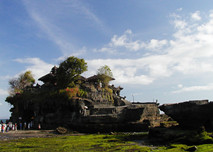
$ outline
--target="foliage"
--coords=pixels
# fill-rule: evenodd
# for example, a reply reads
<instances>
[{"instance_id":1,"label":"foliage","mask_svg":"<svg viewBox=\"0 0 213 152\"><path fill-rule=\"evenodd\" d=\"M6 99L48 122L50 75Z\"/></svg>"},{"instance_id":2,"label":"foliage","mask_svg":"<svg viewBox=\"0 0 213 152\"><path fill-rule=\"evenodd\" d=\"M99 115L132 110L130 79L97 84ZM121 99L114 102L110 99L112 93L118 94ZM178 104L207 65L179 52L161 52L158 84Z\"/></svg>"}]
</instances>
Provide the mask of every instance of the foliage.
<instances>
[{"instance_id":1,"label":"foliage","mask_svg":"<svg viewBox=\"0 0 213 152\"><path fill-rule=\"evenodd\" d=\"M99 80L103 83L104 87L107 87L109 82L113 76L113 74L110 68L108 67L110 66L105 65L103 66L101 66L97 71L97 75L99 76Z\"/></svg>"},{"instance_id":2,"label":"foliage","mask_svg":"<svg viewBox=\"0 0 213 152\"><path fill-rule=\"evenodd\" d=\"M83 60L85 59L80 59L76 57L72 56L70 57L69 57L64 61L61 63L60 64L56 74L57 76L57 83L59 87L64 88L68 86L72 86L71 87L75 85L75 82L80 75L82 73L86 71L87 71L87 63Z\"/></svg>"},{"instance_id":3,"label":"foliage","mask_svg":"<svg viewBox=\"0 0 213 152\"><path fill-rule=\"evenodd\" d=\"M113 77L113 74L109 66L105 65L103 66L101 66L97 71L98 76L99 75L103 74L109 76L109 77Z\"/></svg>"},{"instance_id":4,"label":"foliage","mask_svg":"<svg viewBox=\"0 0 213 152\"><path fill-rule=\"evenodd\" d=\"M32 74L31 71L27 71L24 73L20 74L18 78L14 78L10 80L9 79L10 91L10 95L12 96L16 94L17 93L22 93L24 88L27 88L25 87L30 86L34 84L35 83L35 79L34 79Z\"/></svg>"},{"instance_id":5,"label":"foliage","mask_svg":"<svg viewBox=\"0 0 213 152\"><path fill-rule=\"evenodd\" d=\"M79 97L83 97L87 96L87 93L81 89L80 89L77 87L72 87L74 88L67 87L66 89L62 89L58 91L60 92L58 93L63 94L69 98L67 99L72 99L74 97L78 96Z\"/></svg>"},{"instance_id":6,"label":"foliage","mask_svg":"<svg viewBox=\"0 0 213 152\"><path fill-rule=\"evenodd\" d=\"M113 93L112 89L111 89L107 87L103 88L102 89L103 93L102 94L102 98L106 99L108 101L114 102Z\"/></svg>"},{"instance_id":7,"label":"foliage","mask_svg":"<svg viewBox=\"0 0 213 152\"><path fill-rule=\"evenodd\" d=\"M113 93L113 90L109 88L103 88L102 90L107 92L111 94Z\"/></svg>"}]
</instances>

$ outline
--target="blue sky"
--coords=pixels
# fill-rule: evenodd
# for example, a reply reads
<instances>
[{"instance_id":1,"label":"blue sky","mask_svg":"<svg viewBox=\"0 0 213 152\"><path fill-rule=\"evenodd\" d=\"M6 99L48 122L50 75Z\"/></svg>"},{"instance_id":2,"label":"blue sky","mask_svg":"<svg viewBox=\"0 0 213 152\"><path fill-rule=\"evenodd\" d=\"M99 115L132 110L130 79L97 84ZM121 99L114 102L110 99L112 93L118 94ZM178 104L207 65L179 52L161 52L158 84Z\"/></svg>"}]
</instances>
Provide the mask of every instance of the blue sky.
<instances>
[{"instance_id":1,"label":"blue sky","mask_svg":"<svg viewBox=\"0 0 213 152\"><path fill-rule=\"evenodd\" d=\"M90 0L15 0L11 1L5 0L1 0L0 3L0 98L0 118L9 118L10 114L9 111L10 107L5 101L9 88L8 81L27 70L32 70L35 80L49 72L53 65L57 65L68 56L74 56L85 59L88 64L88 71L82 74L87 77L94 75L99 67L103 65L108 65L111 69L116 80L113 83L117 86L121 85L124 89L121 96L126 96L129 101L133 100L143 102L152 101L157 99L161 104L178 102L197 99L206 99L213 100L213 9L211 0L206 0L205 3L199 0L157 0Z\"/></svg>"}]
</instances>

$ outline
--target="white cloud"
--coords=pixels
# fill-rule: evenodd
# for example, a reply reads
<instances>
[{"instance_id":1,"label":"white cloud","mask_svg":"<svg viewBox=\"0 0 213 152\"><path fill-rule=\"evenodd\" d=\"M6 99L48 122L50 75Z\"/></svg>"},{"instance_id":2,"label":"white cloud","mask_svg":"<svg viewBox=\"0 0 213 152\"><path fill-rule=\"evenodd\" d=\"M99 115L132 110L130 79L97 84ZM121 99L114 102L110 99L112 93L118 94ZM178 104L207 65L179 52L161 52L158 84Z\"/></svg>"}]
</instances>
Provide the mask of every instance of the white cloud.
<instances>
[{"instance_id":1,"label":"white cloud","mask_svg":"<svg viewBox=\"0 0 213 152\"><path fill-rule=\"evenodd\" d=\"M94 49L95 52L99 52L116 53L119 49L120 48L124 48L131 51L138 51L142 49L152 50L153 51L163 48L168 43L167 40L163 40L151 39L150 42L144 42L140 40L133 40L134 36L134 35L130 29L129 29L125 31L123 35L119 36L118 35L114 35L111 39L110 43L106 45L103 48L99 49Z\"/></svg>"},{"instance_id":2,"label":"white cloud","mask_svg":"<svg viewBox=\"0 0 213 152\"><path fill-rule=\"evenodd\" d=\"M113 73L113 75L116 79L115 82L119 84L140 84L147 85L153 82L155 78L152 77L148 75L140 74L136 74L139 72L145 69L142 69L146 66L145 63L141 64L141 59L105 59L107 60L101 59L94 60L96 59L93 60L89 60L85 61L88 63L88 68L89 68L87 73L86 76L90 76L96 73L97 69L101 66L104 65L108 65L111 69Z\"/></svg>"},{"instance_id":3,"label":"white cloud","mask_svg":"<svg viewBox=\"0 0 213 152\"><path fill-rule=\"evenodd\" d=\"M182 11L184 9L182 8L178 8L177 11Z\"/></svg>"},{"instance_id":4,"label":"white cloud","mask_svg":"<svg viewBox=\"0 0 213 152\"><path fill-rule=\"evenodd\" d=\"M178 19L174 20L174 22L175 28L182 29L186 27L187 26L187 22L184 21L179 19Z\"/></svg>"},{"instance_id":5,"label":"white cloud","mask_svg":"<svg viewBox=\"0 0 213 152\"><path fill-rule=\"evenodd\" d=\"M4 90L0 88L0 95L5 96L9 95L8 94L8 91L6 90Z\"/></svg>"},{"instance_id":6,"label":"white cloud","mask_svg":"<svg viewBox=\"0 0 213 152\"><path fill-rule=\"evenodd\" d=\"M184 87L180 87L180 89L175 91L172 92L174 93L179 93L186 92L201 91L206 91L213 90L213 84L207 84L209 85L200 86L196 86Z\"/></svg>"},{"instance_id":7,"label":"white cloud","mask_svg":"<svg viewBox=\"0 0 213 152\"><path fill-rule=\"evenodd\" d=\"M120 36L114 35L109 43L98 49L93 49L97 52L99 51L103 53L118 51L123 48L127 49L123 53L135 51L146 50L145 52L136 58L130 59L126 58L126 59L119 58L113 59L99 59L87 60L88 66L88 71L82 75L86 76L90 76L97 73L96 72L98 68L103 65L108 65L111 69L116 79L115 82L119 84L130 84L147 85L152 83L157 80L173 76L178 73L184 77L184 75L197 76L212 74L213 72L213 59L212 61L213 53L213 18L210 17L206 22L200 23L202 22L197 23L196 20L194 22L185 20L185 18L178 15L174 15L174 26L176 30L172 39L166 39L158 40L153 38L147 42L142 41L139 39L134 39L134 33L130 30L126 30L123 35ZM18 62L28 64L27 69L32 71L36 76L37 78L49 72L53 65L47 63L37 58L29 58L25 59L17 59ZM182 90L205 90L205 86L198 86L196 87L178 87ZM87 50L87 48L82 48L83 52ZM207 87L211 89L211 85Z\"/></svg>"},{"instance_id":8,"label":"white cloud","mask_svg":"<svg viewBox=\"0 0 213 152\"><path fill-rule=\"evenodd\" d=\"M195 11L197 12L192 13L191 18L198 21L201 20L200 11Z\"/></svg>"},{"instance_id":9,"label":"white cloud","mask_svg":"<svg viewBox=\"0 0 213 152\"><path fill-rule=\"evenodd\" d=\"M20 63L27 64L27 67L26 68L22 73L28 70L32 71L32 75L33 74L35 79L38 80L38 78L39 78L44 75L45 75L50 72L51 68L55 65L49 64L47 63L38 58L26 58L22 59L16 59L15 61Z\"/></svg>"},{"instance_id":10,"label":"white cloud","mask_svg":"<svg viewBox=\"0 0 213 152\"><path fill-rule=\"evenodd\" d=\"M151 42L147 44L146 48L150 50L156 50L160 49L167 44L167 40L159 40L153 39L150 41Z\"/></svg>"},{"instance_id":11,"label":"white cloud","mask_svg":"<svg viewBox=\"0 0 213 152\"><path fill-rule=\"evenodd\" d=\"M182 84L178 84L178 88L182 88L184 86Z\"/></svg>"},{"instance_id":12,"label":"white cloud","mask_svg":"<svg viewBox=\"0 0 213 152\"><path fill-rule=\"evenodd\" d=\"M148 42L144 42L139 39L134 40L134 33L130 30L125 31L123 35L120 36L114 35L109 44L98 50L102 50L103 53L114 50L119 51L120 47L128 49L125 52L129 52L147 49L151 51L151 52L144 51L147 55L142 54L136 58L132 59L96 60L92 60L90 64L94 67L98 65L102 65L106 64L110 66L115 73L115 77L120 83L145 84L149 84L160 78L163 78L173 76L176 72L182 75L199 76L213 73L213 59L212 61L213 53L213 17L212 12L209 16L209 20L197 23L199 12L196 12L197 16L197 20L187 20L187 16L182 17L176 14L173 14L174 19L173 24L176 31L173 35L173 38L168 40L164 39L162 40L152 39ZM154 50L158 50L157 54ZM195 88L191 88L192 90Z\"/></svg>"},{"instance_id":13,"label":"white cloud","mask_svg":"<svg viewBox=\"0 0 213 152\"><path fill-rule=\"evenodd\" d=\"M93 52L98 53L99 52L104 53L105 52L111 54L116 54L117 52L117 50L113 48L105 47L102 48L98 50L99 49L94 49Z\"/></svg>"}]
</instances>

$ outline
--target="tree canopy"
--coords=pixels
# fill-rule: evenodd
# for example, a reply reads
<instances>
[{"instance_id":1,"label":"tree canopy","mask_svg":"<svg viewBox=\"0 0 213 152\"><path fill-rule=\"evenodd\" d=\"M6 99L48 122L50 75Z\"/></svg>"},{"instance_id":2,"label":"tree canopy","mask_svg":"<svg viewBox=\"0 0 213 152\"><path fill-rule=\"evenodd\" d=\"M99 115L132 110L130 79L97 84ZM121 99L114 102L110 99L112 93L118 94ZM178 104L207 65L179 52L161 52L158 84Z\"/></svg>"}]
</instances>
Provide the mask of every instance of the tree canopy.
<instances>
[{"instance_id":1,"label":"tree canopy","mask_svg":"<svg viewBox=\"0 0 213 152\"><path fill-rule=\"evenodd\" d=\"M18 78L14 78L10 80L9 79L10 91L10 95L16 95L14 94L19 93L23 92L23 89L34 84L35 82L35 80L33 76L31 71L27 71L24 73L20 74Z\"/></svg>"},{"instance_id":2,"label":"tree canopy","mask_svg":"<svg viewBox=\"0 0 213 152\"><path fill-rule=\"evenodd\" d=\"M110 77L113 77L113 74L109 66L105 65L103 66L101 66L97 71L98 76L99 75L103 74Z\"/></svg>"},{"instance_id":3,"label":"tree canopy","mask_svg":"<svg viewBox=\"0 0 213 152\"><path fill-rule=\"evenodd\" d=\"M109 82L113 76L113 74L109 66L105 65L103 66L102 66L97 70L97 74L99 77L99 78L103 84L105 88L106 87L107 87Z\"/></svg>"},{"instance_id":4,"label":"tree canopy","mask_svg":"<svg viewBox=\"0 0 213 152\"><path fill-rule=\"evenodd\" d=\"M80 59L76 57L72 56L70 57L69 57L64 61L61 63L60 64L58 69L57 70L57 82L58 86L63 88L64 87L70 86L74 86L74 83L80 75L81 74L86 71L87 71L87 64L84 59Z\"/></svg>"}]
</instances>

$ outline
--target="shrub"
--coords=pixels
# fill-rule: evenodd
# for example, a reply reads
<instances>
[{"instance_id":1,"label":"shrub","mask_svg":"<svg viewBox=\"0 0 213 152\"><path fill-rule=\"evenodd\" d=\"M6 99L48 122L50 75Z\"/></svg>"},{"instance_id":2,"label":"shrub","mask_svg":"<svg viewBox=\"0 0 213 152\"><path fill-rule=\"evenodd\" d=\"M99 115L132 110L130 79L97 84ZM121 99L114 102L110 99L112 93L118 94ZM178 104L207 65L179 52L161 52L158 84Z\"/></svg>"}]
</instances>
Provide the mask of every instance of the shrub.
<instances>
[{"instance_id":1,"label":"shrub","mask_svg":"<svg viewBox=\"0 0 213 152\"><path fill-rule=\"evenodd\" d=\"M69 98L67 99L72 99L74 97L86 97L87 96L87 92L83 90L78 88L78 87L71 88L67 87L66 89L62 89L58 91L60 92L58 93L63 94Z\"/></svg>"}]
</instances>

